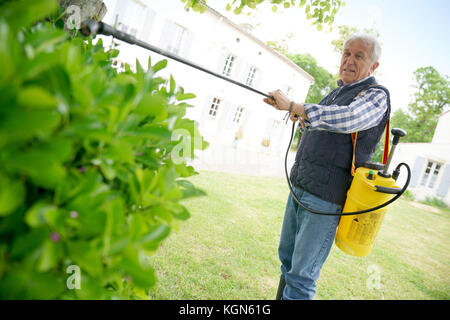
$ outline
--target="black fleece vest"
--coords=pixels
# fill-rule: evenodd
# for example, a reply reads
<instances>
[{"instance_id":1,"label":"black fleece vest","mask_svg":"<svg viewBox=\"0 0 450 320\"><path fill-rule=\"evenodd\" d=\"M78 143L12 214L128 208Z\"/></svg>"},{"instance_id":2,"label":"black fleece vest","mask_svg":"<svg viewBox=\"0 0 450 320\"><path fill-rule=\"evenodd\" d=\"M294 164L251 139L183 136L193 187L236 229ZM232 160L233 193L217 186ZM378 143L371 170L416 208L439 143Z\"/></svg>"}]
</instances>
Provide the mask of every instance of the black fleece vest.
<instances>
[{"instance_id":1,"label":"black fleece vest","mask_svg":"<svg viewBox=\"0 0 450 320\"><path fill-rule=\"evenodd\" d=\"M353 148L351 134L336 133L322 130L306 130L302 135L296 156L295 162L291 170L290 180L294 186L300 187L324 200L344 206L346 194L352 182L351 167L353 152ZM378 86L373 76L366 80L353 86L338 87L325 97L319 104L324 105L349 105L352 101L362 90L366 90L369 86L382 89L386 92L388 107L384 116L378 125L369 129L358 132L355 155L355 164L356 168L361 166L366 162L370 160L382 135L390 115L390 98L388 90L382 86Z\"/></svg>"}]
</instances>

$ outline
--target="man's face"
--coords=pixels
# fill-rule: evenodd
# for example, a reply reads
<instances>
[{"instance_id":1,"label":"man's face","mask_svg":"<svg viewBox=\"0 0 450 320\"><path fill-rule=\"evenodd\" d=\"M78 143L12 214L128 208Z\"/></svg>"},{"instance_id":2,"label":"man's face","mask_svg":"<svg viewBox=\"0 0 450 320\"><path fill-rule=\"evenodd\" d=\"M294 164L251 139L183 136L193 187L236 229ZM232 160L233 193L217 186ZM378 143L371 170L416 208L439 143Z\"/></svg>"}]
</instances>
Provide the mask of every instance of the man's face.
<instances>
[{"instance_id":1,"label":"man's face","mask_svg":"<svg viewBox=\"0 0 450 320\"><path fill-rule=\"evenodd\" d=\"M379 63L377 62L372 65L370 54L371 56L372 45L368 45L364 42L359 40L353 40L348 42L346 46L343 51L339 73L340 75L340 79L343 81L344 85L360 80L368 76L378 67Z\"/></svg>"}]
</instances>

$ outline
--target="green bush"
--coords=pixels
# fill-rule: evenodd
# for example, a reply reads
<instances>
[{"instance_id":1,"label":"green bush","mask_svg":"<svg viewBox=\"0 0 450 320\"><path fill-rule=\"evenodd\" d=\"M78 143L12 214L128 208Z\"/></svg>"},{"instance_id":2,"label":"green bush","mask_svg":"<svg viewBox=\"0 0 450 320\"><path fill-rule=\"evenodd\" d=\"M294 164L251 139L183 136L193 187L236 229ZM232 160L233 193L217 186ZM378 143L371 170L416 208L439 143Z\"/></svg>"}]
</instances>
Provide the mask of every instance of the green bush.
<instances>
[{"instance_id":1,"label":"green bush","mask_svg":"<svg viewBox=\"0 0 450 320\"><path fill-rule=\"evenodd\" d=\"M436 197L426 197L426 198L423 202L423 203L442 209L449 209L449 208L445 202L443 200Z\"/></svg>"},{"instance_id":2,"label":"green bush","mask_svg":"<svg viewBox=\"0 0 450 320\"><path fill-rule=\"evenodd\" d=\"M415 199L414 195L410 190L406 190L403 195L403 198L409 201L415 201Z\"/></svg>"},{"instance_id":3,"label":"green bush","mask_svg":"<svg viewBox=\"0 0 450 320\"><path fill-rule=\"evenodd\" d=\"M187 130L192 137L199 135L195 122L184 117L188 105L184 100L195 97L180 88L175 92L175 81L171 78L169 89L164 86L165 80L155 75L168 64L163 60L151 65L149 58L147 72L138 63L134 74L127 65L125 72L119 74L112 68L110 59L118 54L117 50L105 51L101 41L94 44L92 38L70 35L62 29L61 11L56 0L28 1L4 1L0 8L0 299L114 299L145 298L155 281L154 271L145 263L145 257L155 252L161 242L180 221L189 218L189 211L179 203L185 198L204 194L185 178L196 173L190 165L172 160L172 151L182 141L171 139L177 129ZM76 287L77 279L74 269L79 268L80 289Z\"/></svg>"}]
</instances>

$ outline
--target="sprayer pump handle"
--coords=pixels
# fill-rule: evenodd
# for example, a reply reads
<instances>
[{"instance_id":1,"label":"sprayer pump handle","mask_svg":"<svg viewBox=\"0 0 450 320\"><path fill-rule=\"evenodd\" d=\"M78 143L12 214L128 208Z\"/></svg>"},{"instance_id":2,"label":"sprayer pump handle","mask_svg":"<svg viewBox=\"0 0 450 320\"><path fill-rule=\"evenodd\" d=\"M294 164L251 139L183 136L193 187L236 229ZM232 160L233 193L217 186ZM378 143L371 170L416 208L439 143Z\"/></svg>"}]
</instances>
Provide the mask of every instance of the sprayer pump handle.
<instances>
[{"instance_id":1,"label":"sprayer pump handle","mask_svg":"<svg viewBox=\"0 0 450 320\"><path fill-rule=\"evenodd\" d=\"M401 137L405 136L407 134L406 131L400 128L393 128L391 131L391 132L394 136L393 141L393 145L397 145L398 142L400 138Z\"/></svg>"}]
</instances>

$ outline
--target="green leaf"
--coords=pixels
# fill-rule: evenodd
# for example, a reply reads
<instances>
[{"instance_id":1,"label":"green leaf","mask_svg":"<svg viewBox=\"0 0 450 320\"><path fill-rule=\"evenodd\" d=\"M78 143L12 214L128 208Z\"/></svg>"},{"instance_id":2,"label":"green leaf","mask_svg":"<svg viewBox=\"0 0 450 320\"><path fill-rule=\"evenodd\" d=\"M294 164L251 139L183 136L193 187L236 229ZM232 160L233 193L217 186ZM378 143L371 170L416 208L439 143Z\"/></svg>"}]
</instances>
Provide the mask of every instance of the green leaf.
<instances>
[{"instance_id":1,"label":"green leaf","mask_svg":"<svg viewBox=\"0 0 450 320\"><path fill-rule=\"evenodd\" d=\"M72 259L74 263L80 267L82 273L85 272L93 276L100 276L103 269L103 266L101 261L101 257L98 251L94 249L90 242L84 241L68 241L67 245L69 257Z\"/></svg>"},{"instance_id":2,"label":"green leaf","mask_svg":"<svg viewBox=\"0 0 450 320\"><path fill-rule=\"evenodd\" d=\"M109 180L113 180L116 176L116 171L113 165L108 164L106 161L102 161L100 165L100 168L105 178Z\"/></svg>"},{"instance_id":3,"label":"green leaf","mask_svg":"<svg viewBox=\"0 0 450 320\"><path fill-rule=\"evenodd\" d=\"M161 70L167 66L167 59L164 59L158 62L154 65L152 67L152 71L155 73L159 71L160 70Z\"/></svg>"},{"instance_id":4,"label":"green leaf","mask_svg":"<svg viewBox=\"0 0 450 320\"><path fill-rule=\"evenodd\" d=\"M133 131L128 131L122 132L123 137L124 136L133 136L138 137L155 138L159 139L170 140L171 134L171 133L167 128L160 126L147 126L149 127L139 128Z\"/></svg>"},{"instance_id":5,"label":"green leaf","mask_svg":"<svg viewBox=\"0 0 450 320\"><path fill-rule=\"evenodd\" d=\"M18 107L6 110L0 110L0 145L10 142L30 138L36 135L39 136L47 136L59 123L60 119L60 115L53 110L29 110Z\"/></svg>"},{"instance_id":6,"label":"green leaf","mask_svg":"<svg viewBox=\"0 0 450 320\"><path fill-rule=\"evenodd\" d=\"M63 256L63 250L61 242L56 243L49 239L44 243L37 265L37 270L40 272L45 272L50 270L56 267L60 261Z\"/></svg>"},{"instance_id":7,"label":"green leaf","mask_svg":"<svg viewBox=\"0 0 450 320\"><path fill-rule=\"evenodd\" d=\"M109 251L109 247L114 236L119 234L123 231L125 223L125 208L124 201L121 197L117 197L105 203L106 219L105 232L104 236L105 242L105 252Z\"/></svg>"},{"instance_id":8,"label":"green leaf","mask_svg":"<svg viewBox=\"0 0 450 320\"><path fill-rule=\"evenodd\" d=\"M25 214L25 221L29 226L34 227L40 227L48 223L48 219L50 215L57 213L58 208L53 205L42 202L38 202L31 207Z\"/></svg>"},{"instance_id":9,"label":"green leaf","mask_svg":"<svg viewBox=\"0 0 450 320\"><path fill-rule=\"evenodd\" d=\"M57 102L53 95L43 88L38 86L29 86L24 88L19 92L18 99L18 103L24 107L40 109L50 108L54 108L57 106Z\"/></svg>"},{"instance_id":10,"label":"green leaf","mask_svg":"<svg viewBox=\"0 0 450 320\"><path fill-rule=\"evenodd\" d=\"M174 79L172 75L170 75L170 89L169 93L172 94L175 92L176 84Z\"/></svg>"},{"instance_id":11,"label":"green leaf","mask_svg":"<svg viewBox=\"0 0 450 320\"><path fill-rule=\"evenodd\" d=\"M183 220L187 220L190 216L190 212L183 206L179 205L179 206L174 212L174 216L178 219Z\"/></svg>"},{"instance_id":12,"label":"green leaf","mask_svg":"<svg viewBox=\"0 0 450 320\"><path fill-rule=\"evenodd\" d=\"M123 257L121 261L116 266L121 269L125 272L125 276L130 276L133 283L138 286L144 288L149 288L153 286L156 280L155 274L153 269L148 268L143 268L139 261L136 253L131 254L129 253Z\"/></svg>"},{"instance_id":13,"label":"green leaf","mask_svg":"<svg viewBox=\"0 0 450 320\"><path fill-rule=\"evenodd\" d=\"M29 280L26 285L27 287L27 299L36 299L49 300L54 299L60 295L66 287L65 288L65 284L61 278L49 273L33 273L29 275Z\"/></svg>"},{"instance_id":14,"label":"green leaf","mask_svg":"<svg viewBox=\"0 0 450 320\"><path fill-rule=\"evenodd\" d=\"M103 299L102 294L103 288L102 277L95 277L88 274L80 270L81 272L80 278L81 282L80 285L80 289L75 289L76 298L82 300L94 300Z\"/></svg>"},{"instance_id":15,"label":"green leaf","mask_svg":"<svg viewBox=\"0 0 450 320\"><path fill-rule=\"evenodd\" d=\"M0 173L0 217L10 214L20 206L24 200L26 192L25 186L21 180L12 181L5 176Z\"/></svg>"},{"instance_id":16,"label":"green leaf","mask_svg":"<svg viewBox=\"0 0 450 320\"><path fill-rule=\"evenodd\" d=\"M10 1L2 5L0 13L0 17L4 17L8 22L12 28L17 29L28 26L54 12L58 8L58 4L57 0L41 0L37 1L31 0L23 0L21 1Z\"/></svg>"},{"instance_id":17,"label":"green leaf","mask_svg":"<svg viewBox=\"0 0 450 320\"><path fill-rule=\"evenodd\" d=\"M130 241L133 242L137 241L140 237L143 229L144 222L140 214L136 213L135 213L128 217L129 223L129 229L128 234L129 232Z\"/></svg>"},{"instance_id":18,"label":"green leaf","mask_svg":"<svg viewBox=\"0 0 450 320\"><path fill-rule=\"evenodd\" d=\"M105 156L108 158L113 159L117 162L121 162L126 163L133 164L134 160L134 154L133 145L129 142L124 139L119 139L111 142L111 143L107 148L105 152Z\"/></svg>"},{"instance_id":19,"label":"green leaf","mask_svg":"<svg viewBox=\"0 0 450 320\"><path fill-rule=\"evenodd\" d=\"M146 234L139 239L138 243L142 244L145 248L149 248L148 249L157 247L158 244L170 234L170 228L167 224L161 223L163 224L159 224L151 226Z\"/></svg>"},{"instance_id":20,"label":"green leaf","mask_svg":"<svg viewBox=\"0 0 450 320\"><path fill-rule=\"evenodd\" d=\"M52 158L59 162L64 162L68 160L72 157L73 153L73 148L72 143L69 139L63 138L57 137L59 138L54 138L35 147L35 149L45 153L50 154Z\"/></svg>"},{"instance_id":21,"label":"green leaf","mask_svg":"<svg viewBox=\"0 0 450 320\"><path fill-rule=\"evenodd\" d=\"M190 99L192 99L196 97L196 95L192 93L180 93L176 95L176 99L179 101Z\"/></svg>"},{"instance_id":22,"label":"green leaf","mask_svg":"<svg viewBox=\"0 0 450 320\"><path fill-rule=\"evenodd\" d=\"M52 28L48 25L45 25L45 27L36 30L29 35L25 40L26 44L32 46L35 54L39 53L46 50L51 51L56 44L68 38L68 33L61 30Z\"/></svg>"},{"instance_id":23,"label":"green leaf","mask_svg":"<svg viewBox=\"0 0 450 320\"><path fill-rule=\"evenodd\" d=\"M0 70L3 70L0 73L0 84L7 85L14 77L18 77L16 69L16 61L21 58L20 52L18 47L18 43L6 22L0 18Z\"/></svg>"},{"instance_id":24,"label":"green leaf","mask_svg":"<svg viewBox=\"0 0 450 320\"><path fill-rule=\"evenodd\" d=\"M136 107L134 113L138 115L155 117L157 121L161 121L167 117L167 99L159 95L155 95L150 93L146 93L142 98Z\"/></svg>"},{"instance_id":25,"label":"green leaf","mask_svg":"<svg viewBox=\"0 0 450 320\"><path fill-rule=\"evenodd\" d=\"M41 247L48 238L50 233L47 227L43 226L45 227L31 229L30 231L26 233L21 235L14 240L11 250L10 254L13 259L21 257L27 254L32 254L36 249Z\"/></svg>"},{"instance_id":26,"label":"green leaf","mask_svg":"<svg viewBox=\"0 0 450 320\"><path fill-rule=\"evenodd\" d=\"M79 104L82 108L87 108L91 106L94 100L94 96L90 88L85 84L81 81L74 81L72 85L73 85L73 94L75 102Z\"/></svg>"},{"instance_id":27,"label":"green leaf","mask_svg":"<svg viewBox=\"0 0 450 320\"><path fill-rule=\"evenodd\" d=\"M39 150L33 150L26 152L12 155L14 160L7 163L8 167L20 174L24 174L30 177L35 184L46 188L54 188L59 181L64 178L66 172L63 166L49 153Z\"/></svg>"}]
</instances>

